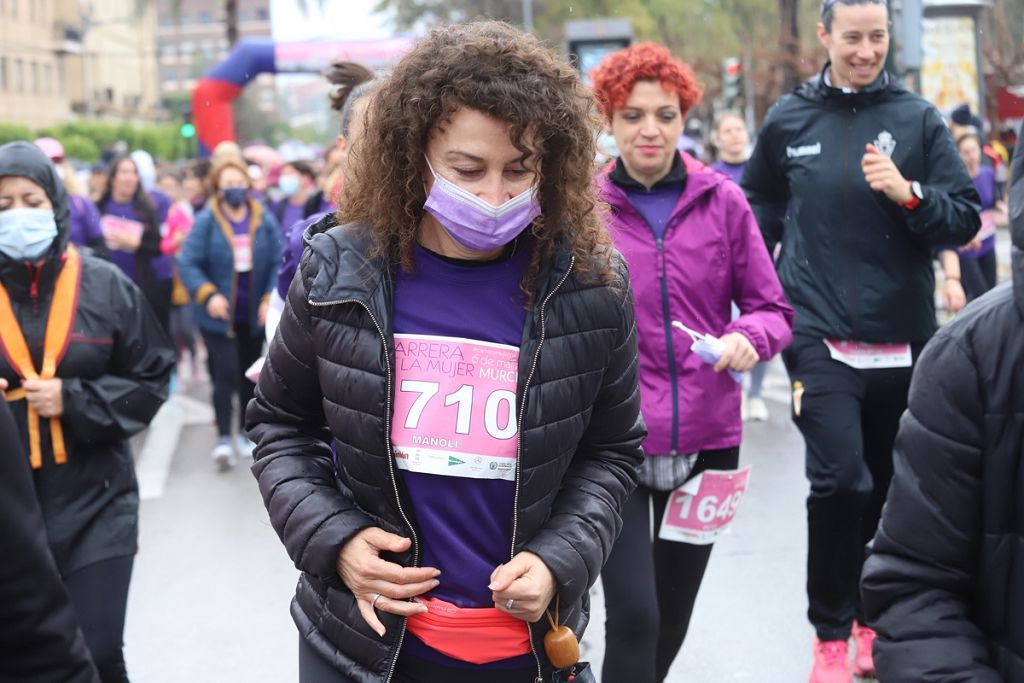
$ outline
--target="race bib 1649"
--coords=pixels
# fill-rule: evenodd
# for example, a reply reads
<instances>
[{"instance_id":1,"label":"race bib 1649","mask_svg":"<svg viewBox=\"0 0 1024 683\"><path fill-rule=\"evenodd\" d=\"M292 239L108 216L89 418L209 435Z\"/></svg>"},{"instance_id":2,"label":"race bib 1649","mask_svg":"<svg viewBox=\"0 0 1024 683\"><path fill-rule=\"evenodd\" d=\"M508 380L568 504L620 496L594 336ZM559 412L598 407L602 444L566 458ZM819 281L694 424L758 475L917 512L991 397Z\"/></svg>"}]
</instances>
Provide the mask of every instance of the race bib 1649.
<instances>
[{"instance_id":1,"label":"race bib 1649","mask_svg":"<svg viewBox=\"0 0 1024 683\"><path fill-rule=\"evenodd\" d=\"M396 379L393 423L391 437L399 469L428 474L484 479L514 480L518 443L516 399L519 347L458 338L413 334L395 334Z\"/></svg>"}]
</instances>

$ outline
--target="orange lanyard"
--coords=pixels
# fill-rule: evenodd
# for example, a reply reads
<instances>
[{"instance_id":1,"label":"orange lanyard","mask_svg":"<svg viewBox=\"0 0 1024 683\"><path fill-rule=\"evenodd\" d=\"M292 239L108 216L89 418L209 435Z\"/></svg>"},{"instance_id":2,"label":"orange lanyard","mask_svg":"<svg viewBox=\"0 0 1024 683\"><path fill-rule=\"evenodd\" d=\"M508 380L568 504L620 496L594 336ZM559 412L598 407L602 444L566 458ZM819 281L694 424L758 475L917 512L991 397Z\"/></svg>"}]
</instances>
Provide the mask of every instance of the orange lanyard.
<instances>
[{"instance_id":1,"label":"orange lanyard","mask_svg":"<svg viewBox=\"0 0 1024 683\"><path fill-rule=\"evenodd\" d=\"M13 310L7 290L0 283L0 343L12 367L23 380L40 379L47 380L55 378L57 366L67 349L77 308L81 274L81 258L74 246L68 246L64 264L58 277L46 327L42 371L36 372L28 346ZM31 467L41 469L42 463L39 413L30 404L27 409ZM54 416L50 421L50 430L55 462L62 465L66 462L67 455L60 418ZM11 402L26 399L25 390L20 388L6 392L6 401Z\"/></svg>"}]
</instances>

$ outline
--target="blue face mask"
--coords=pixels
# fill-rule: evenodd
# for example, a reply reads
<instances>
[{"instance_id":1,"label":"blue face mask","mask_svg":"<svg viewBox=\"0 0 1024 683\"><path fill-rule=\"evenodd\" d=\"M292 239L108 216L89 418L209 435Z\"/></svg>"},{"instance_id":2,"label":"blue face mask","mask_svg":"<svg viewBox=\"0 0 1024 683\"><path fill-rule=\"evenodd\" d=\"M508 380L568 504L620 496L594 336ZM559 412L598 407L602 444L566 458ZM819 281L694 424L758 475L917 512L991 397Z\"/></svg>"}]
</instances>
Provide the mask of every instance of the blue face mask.
<instances>
[{"instance_id":1,"label":"blue face mask","mask_svg":"<svg viewBox=\"0 0 1024 683\"><path fill-rule=\"evenodd\" d=\"M298 192L300 185L299 178L295 175L288 174L280 176L278 186L284 196L289 198L293 196Z\"/></svg>"},{"instance_id":2,"label":"blue face mask","mask_svg":"<svg viewBox=\"0 0 1024 683\"><path fill-rule=\"evenodd\" d=\"M42 257L52 244L58 233L53 209L37 208L13 208L0 212L0 251L11 259L21 261L32 261Z\"/></svg>"},{"instance_id":3,"label":"blue face mask","mask_svg":"<svg viewBox=\"0 0 1024 683\"><path fill-rule=\"evenodd\" d=\"M243 206L248 200L248 188L230 188L222 191L223 198L228 205L237 208Z\"/></svg>"}]
</instances>

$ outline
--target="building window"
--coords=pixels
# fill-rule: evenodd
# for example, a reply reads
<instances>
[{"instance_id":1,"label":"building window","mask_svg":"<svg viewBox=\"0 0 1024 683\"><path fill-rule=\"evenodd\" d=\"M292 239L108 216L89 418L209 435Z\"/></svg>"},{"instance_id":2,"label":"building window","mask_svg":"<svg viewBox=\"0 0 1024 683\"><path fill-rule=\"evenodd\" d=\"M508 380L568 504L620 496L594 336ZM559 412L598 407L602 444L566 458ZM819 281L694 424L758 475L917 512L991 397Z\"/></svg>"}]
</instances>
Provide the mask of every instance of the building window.
<instances>
[{"instance_id":1,"label":"building window","mask_svg":"<svg viewBox=\"0 0 1024 683\"><path fill-rule=\"evenodd\" d=\"M259 21L268 21L270 17L269 16L269 10L266 8L260 8L256 10L256 16Z\"/></svg>"},{"instance_id":2,"label":"building window","mask_svg":"<svg viewBox=\"0 0 1024 683\"><path fill-rule=\"evenodd\" d=\"M7 57L0 57L0 92L8 90ZM2 3L0 4L0 8L2 8ZM4 1L0 0L0 3Z\"/></svg>"},{"instance_id":3,"label":"building window","mask_svg":"<svg viewBox=\"0 0 1024 683\"><path fill-rule=\"evenodd\" d=\"M16 92L20 93L24 92L24 82L23 63L21 59L15 59L13 63L14 65L14 87Z\"/></svg>"},{"instance_id":4,"label":"building window","mask_svg":"<svg viewBox=\"0 0 1024 683\"><path fill-rule=\"evenodd\" d=\"M40 94L40 81L38 64L34 61L30 63L30 67L31 89L34 94Z\"/></svg>"},{"instance_id":5,"label":"building window","mask_svg":"<svg viewBox=\"0 0 1024 683\"><path fill-rule=\"evenodd\" d=\"M44 64L42 69L43 73L43 94L50 96L54 95L52 88L52 69L50 64Z\"/></svg>"},{"instance_id":6,"label":"building window","mask_svg":"<svg viewBox=\"0 0 1024 683\"><path fill-rule=\"evenodd\" d=\"M66 96L66 73L64 61L58 63L57 69L58 91L58 95L62 97Z\"/></svg>"},{"instance_id":7,"label":"building window","mask_svg":"<svg viewBox=\"0 0 1024 683\"><path fill-rule=\"evenodd\" d=\"M19 0L10 0L11 6L11 17L17 20L19 13Z\"/></svg>"},{"instance_id":8,"label":"building window","mask_svg":"<svg viewBox=\"0 0 1024 683\"><path fill-rule=\"evenodd\" d=\"M205 25L212 23L212 14L209 10L205 10L200 12L199 17L199 23Z\"/></svg>"}]
</instances>

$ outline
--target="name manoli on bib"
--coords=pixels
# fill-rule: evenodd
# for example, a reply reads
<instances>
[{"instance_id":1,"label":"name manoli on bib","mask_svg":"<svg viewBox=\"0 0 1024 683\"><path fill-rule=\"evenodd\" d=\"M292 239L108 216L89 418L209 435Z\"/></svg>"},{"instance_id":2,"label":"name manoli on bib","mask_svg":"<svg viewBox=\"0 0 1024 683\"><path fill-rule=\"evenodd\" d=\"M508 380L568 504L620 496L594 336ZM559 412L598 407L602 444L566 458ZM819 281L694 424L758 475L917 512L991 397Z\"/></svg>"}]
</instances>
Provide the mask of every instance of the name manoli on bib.
<instances>
[{"instance_id":1,"label":"name manoli on bib","mask_svg":"<svg viewBox=\"0 0 1024 683\"><path fill-rule=\"evenodd\" d=\"M518 431L516 405L519 347L461 338L418 334L395 334L396 388L391 436L398 468L412 472L457 477L514 481L518 448Z\"/></svg>"}]
</instances>

